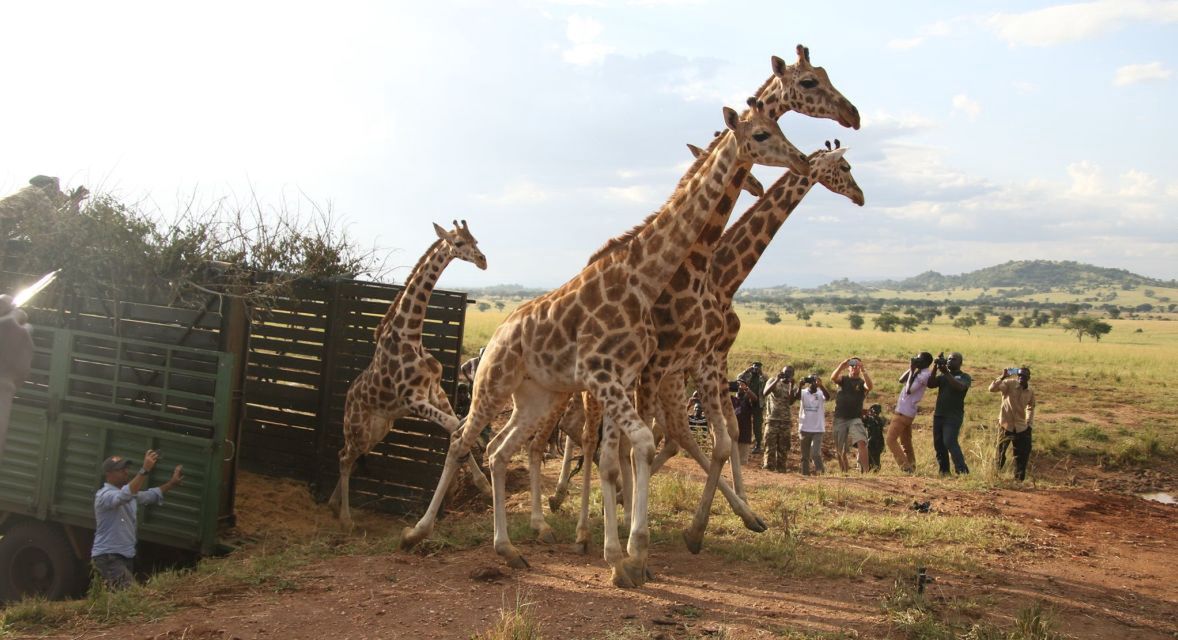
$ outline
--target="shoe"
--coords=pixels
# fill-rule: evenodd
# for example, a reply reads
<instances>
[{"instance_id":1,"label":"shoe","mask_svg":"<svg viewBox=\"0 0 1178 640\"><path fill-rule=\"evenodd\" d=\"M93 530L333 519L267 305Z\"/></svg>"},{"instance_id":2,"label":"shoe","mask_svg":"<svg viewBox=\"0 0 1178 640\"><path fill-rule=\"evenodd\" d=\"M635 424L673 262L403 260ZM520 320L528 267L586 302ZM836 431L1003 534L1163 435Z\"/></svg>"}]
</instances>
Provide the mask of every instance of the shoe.
<instances>
[{"instance_id":1,"label":"shoe","mask_svg":"<svg viewBox=\"0 0 1178 640\"><path fill-rule=\"evenodd\" d=\"M762 448L759 446L755 446L755 447L751 449L751 453L762 453Z\"/></svg>"}]
</instances>

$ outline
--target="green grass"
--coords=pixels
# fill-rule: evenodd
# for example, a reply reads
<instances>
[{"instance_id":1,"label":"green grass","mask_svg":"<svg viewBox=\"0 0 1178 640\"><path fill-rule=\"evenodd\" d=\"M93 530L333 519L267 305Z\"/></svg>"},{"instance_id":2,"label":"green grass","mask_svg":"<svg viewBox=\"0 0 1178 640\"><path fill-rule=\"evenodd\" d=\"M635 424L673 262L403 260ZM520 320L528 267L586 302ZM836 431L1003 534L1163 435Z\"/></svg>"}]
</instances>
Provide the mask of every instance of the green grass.
<instances>
[{"instance_id":1,"label":"green grass","mask_svg":"<svg viewBox=\"0 0 1178 640\"><path fill-rule=\"evenodd\" d=\"M1006 627L987 620L979 620L991 607L969 600L956 599L943 604L931 602L912 585L902 580L897 580L893 592L881 600L881 607L891 627L910 640L1062 640L1067 637L1055 630L1054 614L1040 602L1036 601L1019 610L1012 625Z\"/></svg>"},{"instance_id":2,"label":"green grass","mask_svg":"<svg viewBox=\"0 0 1178 640\"><path fill-rule=\"evenodd\" d=\"M500 608L498 620L492 627L478 634L471 636L472 640L542 640L541 625L536 614L538 603L530 601L528 597L524 594L517 592L515 602L510 606L506 605Z\"/></svg>"}]
</instances>

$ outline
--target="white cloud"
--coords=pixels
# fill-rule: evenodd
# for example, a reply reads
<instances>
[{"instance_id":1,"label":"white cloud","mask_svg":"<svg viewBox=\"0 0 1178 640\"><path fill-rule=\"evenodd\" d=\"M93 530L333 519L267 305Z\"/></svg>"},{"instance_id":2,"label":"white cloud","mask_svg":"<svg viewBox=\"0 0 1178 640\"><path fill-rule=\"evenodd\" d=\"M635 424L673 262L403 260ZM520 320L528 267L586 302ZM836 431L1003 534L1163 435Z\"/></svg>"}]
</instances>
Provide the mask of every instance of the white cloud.
<instances>
[{"instance_id":1,"label":"white cloud","mask_svg":"<svg viewBox=\"0 0 1178 640\"><path fill-rule=\"evenodd\" d=\"M523 180L506 185L500 193L488 194L477 194L473 196L475 200L484 204L501 206L518 205L530 205L544 202L550 197L549 193L537 185L527 180Z\"/></svg>"},{"instance_id":2,"label":"white cloud","mask_svg":"<svg viewBox=\"0 0 1178 640\"><path fill-rule=\"evenodd\" d=\"M1066 170L1071 180L1070 195L1081 197L1097 196L1103 194L1103 182L1100 167L1087 161L1069 164Z\"/></svg>"},{"instance_id":3,"label":"white cloud","mask_svg":"<svg viewBox=\"0 0 1178 640\"><path fill-rule=\"evenodd\" d=\"M1118 68L1115 74L1113 84L1117 86L1123 86L1148 81L1157 81L1169 79L1173 71L1164 67L1161 62L1154 61L1149 63L1126 65Z\"/></svg>"},{"instance_id":4,"label":"white cloud","mask_svg":"<svg viewBox=\"0 0 1178 640\"><path fill-rule=\"evenodd\" d=\"M588 66L601 63L607 55L613 52L614 48L598 41L603 31L601 23L593 19L576 15L572 15L567 20L566 34L571 46L562 52L562 59L566 62L579 66Z\"/></svg>"},{"instance_id":5,"label":"white cloud","mask_svg":"<svg viewBox=\"0 0 1178 640\"><path fill-rule=\"evenodd\" d=\"M656 198L654 190L648 186L640 185L635 185L626 187L609 187L604 190L607 196L613 199L640 204L651 204L656 202Z\"/></svg>"},{"instance_id":6,"label":"white cloud","mask_svg":"<svg viewBox=\"0 0 1178 640\"><path fill-rule=\"evenodd\" d=\"M907 50L915 48L923 44L928 40L932 38L943 38L952 34L953 28L950 22L944 21L939 21L923 26L920 30L919 35L906 38L897 38L893 39L887 43L888 47L895 50Z\"/></svg>"},{"instance_id":7,"label":"white cloud","mask_svg":"<svg viewBox=\"0 0 1178 640\"><path fill-rule=\"evenodd\" d=\"M1077 41L1109 33L1131 22L1171 23L1178 22L1178 1L1172 0L1155 1L1151 0L1096 0L1098 1L1058 5L1016 14L998 13L984 20L984 25L990 28L1011 45L1048 46Z\"/></svg>"},{"instance_id":8,"label":"white cloud","mask_svg":"<svg viewBox=\"0 0 1178 640\"><path fill-rule=\"evenodd\" d=\"M914 36L916 37L891 39L887 45L890 49L905 50L915 48L924 43L925 39L923 36Z\"/></svg>"},{"instance_id":9,"label":"white cloud","mask_svg":"<svg viewBox=\"0 0 1178 640\"><path fill-rule=\"evenodd\" d=\"M981 105L975 100L964 94L957 94L952 99L953 108L966 114L971 121L976 119L981 112Z\"/></svg>"},{"instance_id":10,"label":"white cloud","mask_svg":"<svg viewBox=\"0 0 1178 640\"><path fill-rule=\"evenodd\" d=\"M1120 177L1122 186L1119 192L1120 195L1128 197L1147 197L1158 193L1158 180L1150 174L1135 169L1131 169Z\"/></svg>"},{"instance_id":11,"label":"white cloud","mask_svg":"<svg viewBox=\"0 0 1178 640\"><path fill-rule=\"evenodd\" d=\"M1033 83L1028 81L1018 81L1014 83L1015 90L1022 94L1031 94L1038 90L1038 86Z\"/></svg>"}]
</instances>

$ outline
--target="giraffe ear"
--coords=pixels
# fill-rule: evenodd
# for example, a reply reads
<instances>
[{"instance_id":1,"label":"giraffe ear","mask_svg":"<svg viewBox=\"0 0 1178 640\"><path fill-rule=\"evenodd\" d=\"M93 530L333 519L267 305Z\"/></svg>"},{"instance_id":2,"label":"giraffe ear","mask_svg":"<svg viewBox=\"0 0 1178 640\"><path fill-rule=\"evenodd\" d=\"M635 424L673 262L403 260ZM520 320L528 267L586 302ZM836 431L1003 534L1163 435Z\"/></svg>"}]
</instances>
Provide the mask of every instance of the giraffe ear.
<instances>
[{"instance_id":1,"label":"giraffe ear","mask_svg":"<svg viewBox=\"0 0 1178 640\"><path fill-rule=\"evenodd\" d=\"M433 223L433 226L437 235L441 239L449 239L449 233L442 227L435 223Z\"/></svg>"},{"instance_id":2,"label":"giraffe ear","mask_svg":"<svg viewBox=\"0 0 1178 640\"><path fill-rule=\"evenodd\" d=\"M729 129L736 130L739 123L739 114L734 110L726 106L723 111L725 122Z\"/></svg>"},{"instance_id":3,"label":"giraffe ear","mask_svg":"<svg viewBox=\"0 0 1178 640\"><path fill-rule=\"evenodd\" d=\"M696 159L702 156L705 151L699 147L689 143L686 145Z\"/></svg>"},{"instance_id":4,"label":"giraffe ear","mask_svg":"<svg viewBox=\"0 0 1178 640\"><path fill-rule=\"evenodd\" d=\"M786 62L781 58L777 56L772 56L771 59L772 70L775 75L780 77L785 75L787 68Z\"/></svg>"},{"instance_id":5,"label":"giraffe ear","mask_svg":"<svg viewBox=\"0 0 1178 640\"><path fill-rule=\"evenodd\" d=\"M837 148L828 154L827 153L828 158L834 160L838 160L842 158L845 154L847 150L846 148Z\"/></svg>"}]
</instances>

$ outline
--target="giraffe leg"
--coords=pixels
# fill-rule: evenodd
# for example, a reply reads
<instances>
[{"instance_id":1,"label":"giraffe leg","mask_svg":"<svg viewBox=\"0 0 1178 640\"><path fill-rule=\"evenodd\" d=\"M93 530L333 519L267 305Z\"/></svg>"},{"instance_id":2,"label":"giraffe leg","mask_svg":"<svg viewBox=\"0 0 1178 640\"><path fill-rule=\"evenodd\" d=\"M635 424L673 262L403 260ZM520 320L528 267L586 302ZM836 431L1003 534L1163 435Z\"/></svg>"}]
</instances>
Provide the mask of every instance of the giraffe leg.
<instances>
[{"instance_id":1,"label":"giraffe leg","mask_svg":"<svg viewBox=\"0 0 1178 640\"><path fill-rule=\"evenodd\" d=\"M460 427L461 423L457 417L432 404L423 398L414 398L409 401L410 413L417 416L440 425L453 436ZM473 456L467 456L464 462L474 484L484 495L491 496L491 488L485 476ZM448 401L445 407L449 407Z\"/></svg>"},{"instance_id":2,"label":"giraffe leg","mask_svg":"<svg viewBox=\"0 0 1178 640\"><path fill-rule=\"evenodd\" d=\"M620 488L618 494L621 498L623 508L622 529L629 529L632 518L634 482L633 471L634 466L631 457L632 451L628 439L623 436L619 439L618 448L618 453Z\"/></svg>"},{"instance_id":3,"label":"giraffe leg","mask_svg":"<svg viewBox=\"0 0 1178 640\"><path fill-rule=\"evenodd\" d=\"M539 541L550 544L555 544L556 539L554 534L544 518L542 508L542 482L541 473L543 461L551 434L568 403L568 395L555 404L552 411L544 417L532 440L529 449L529 470L531 494L531 507L530 524Z\"/></svg>"},{"instance_id":4,"label":"giraffe leg","mask_svg":"<svg viewBox=\"0 0 1178 640\"><path fill-rule=\"evenodd\" d=\"M451 438L442 472L430 503L425 512L414 527L403 529L399 547L408 550L431 533L435 523L446 493L458 470L458 465L470 459L470 450L477 439L482 427L490 422L507 401L513 388L523 376L523 368L519 366L506 366L504 370L515 374L501 375L492 383L476 384L471 411L455 430L459 435ZM488 353L493 352L509 364L515 354L500 355L499 350L488 346ZM484 379L483 368L476 375L476 381Z\"/></svg>"},{"instance_id":5,"label":"giraffe leg","mask_svg":"<svg viewBox=\"0 0 1178 640\"><path fill-rule=\"evenodd\" d=\"M675 410L681 408L682 403L681 390L684 386L682 379L671 378L660 391L660 401L663 408L661 413L667 416L669 440L668 444L677 442L700 466L706 472L710 470L710 462L700 448L691 431L686 414ZM718 487L736 514L740 517L747 528L758 533L767 530L767 525L750 507L745 501L738 496L727 481L721 476L718 480Z\"/></svg>"},{"instance_id":6,"label":"giraffe leg","mask_svg":"<svg viewBox=\"0 0 1178 640\"><path fill-rule=\"evenodd\" d=\"M516 389L514 396L514 409L511 417L497 438L497 445L489 451L489 465L491 470L494 508L494 548L511 568L528 568L527 562L510 541L506 513L506 499L505 490L507 469L512 455L530 438L541 441L541 447L547 440L539 438L538 432L545 420L550 418L554 422L562 400L567 400L568 396L547 391L528 379ZM533 501L535 509L539 509L539 499Z\"/></svg>"},{"instance_id":7,"label":"giraffe leg","mask_svg":"<svg viewBox=\"0 0 1178 640\"><path fill-rule=\"evenodd\" d=\"M650 465L654 455L654 438L648 426L644 425L624 386L615 377L606 381L593 380L591 384L607 418L607 431L618 430L630 440L634 473L633 510L627 547L627 558L612 554L612 549L619 545L613 511L615 507L614 488L619 478L620 468L616 461L618 441L603 443L600 465L603 485L603 499L606 503L605 515L606 559L613 569L613 581L616 586L641 586L646 580L646 566L649 550L648 500L649 492ZM607 457L611 461L607 468Z\"/></svg>"},{"instance_id":8,"label":"giraffe leg","mask_svg":"<svg viewBox=\"0 0 1178 640\"><path fill-rule=\"evenodd\" d=\"M702 373L701 388L707 391L703 394L708 414L723 415L732 414L733 422L728 429L713 429L714 443L711 461L701 500L690 527L683 534L689 552L698 553L702 546L702 538L710 516L711 506L720 476L726 460L730 459L735 438L732 432L735 427L735 416L730 403L726 401L728 396L726 379L723 370L705 364ZM732 466L735 472L740 466L738 461L733 461ZM721 407L727 405L728 412L724 413Z\"/></svg>"},{"instance_id":9,"label":"giraffe leg","mask_svg":"<svg viewBox=\"0 0 1178 640\"><path fill-rule=\"evenodd\" d=\"M559 511L564 500L567 496L569 483L571 478L572 452L574 441L574 433L579 436L579 431L583 426L585 418L583 404L578 394L570 399L567 409L557 425L565 434L565 440L560 474L555 492L548 500L551 512Z\"/></svg>"},{"instance_id":10,"label":"giraffe leg","mask_svg":"<svg viewBox=\"0 0 1178 640\"><path fill-rule=\"evenodd\" d=\"M386 424L378 424L378 417L372 413L370 409L355 401L349 392L345 406L344 427L345 444L339 453L339 478L328 503L344 529L350 531L354 525L350 514L349 495L349 482L356 460L371 450L388 430Z\"/></svg>"},{"instance_id":11,"label":"giraffe leg","mask_svg":"<svg viewBox=\"0 0 1178 640\"><path fill-rule=\"evenodd\" d=\"M598 428L602 421L601 405L587 392L583 397L585 413L585 420L582 433L582 465L583 483L581 497L581 508L578 521L575 546L575 550L582 554L587 554L591 540L591 535L588 522L589 518L589 501L591 489L591 481L594 459L599 441L599 435Z\"/></svg>"}]
</instances>

